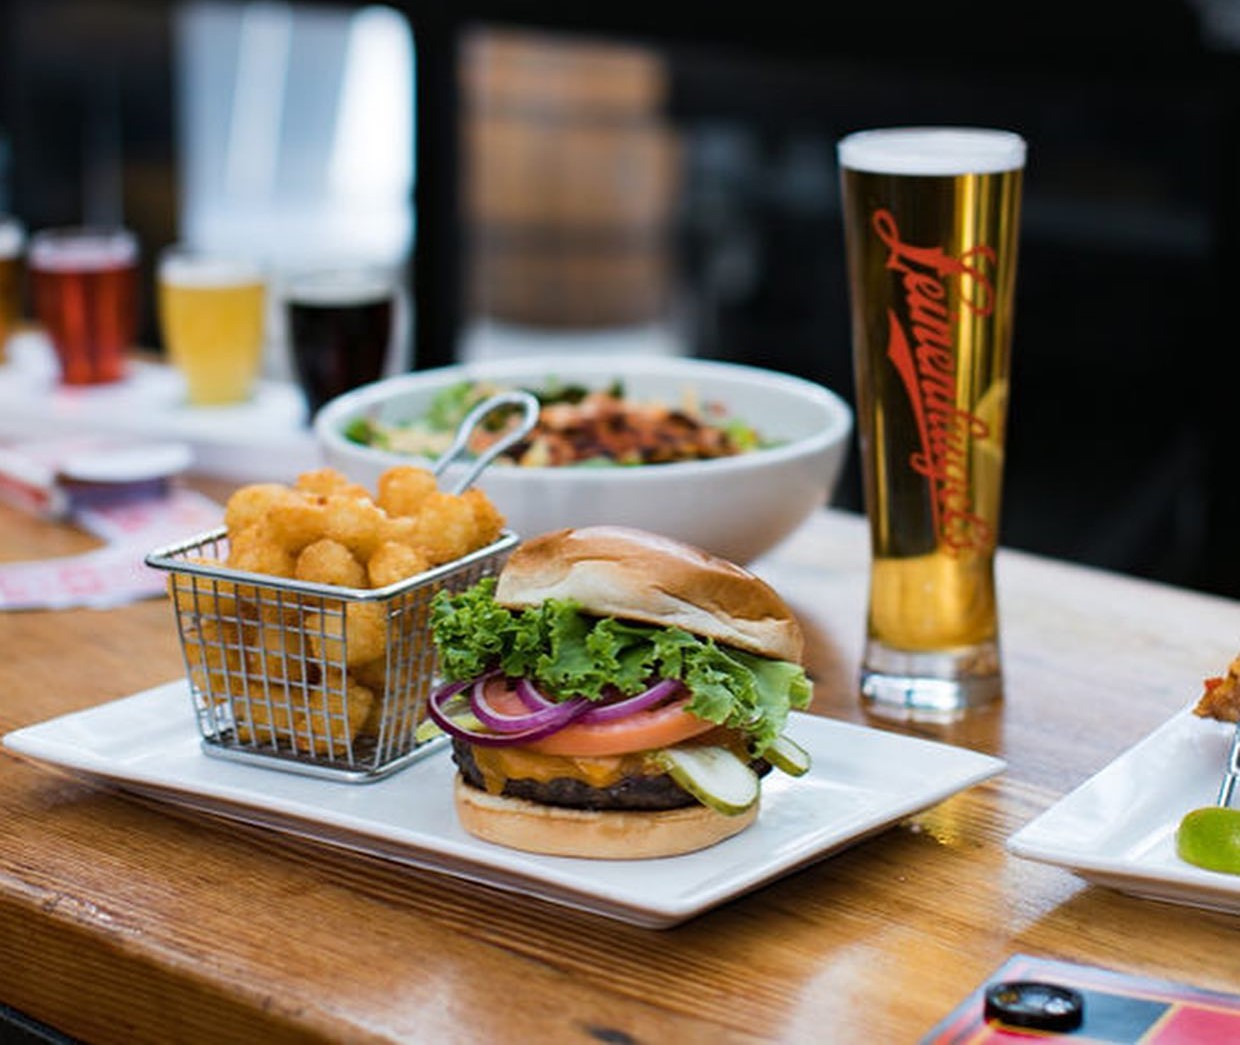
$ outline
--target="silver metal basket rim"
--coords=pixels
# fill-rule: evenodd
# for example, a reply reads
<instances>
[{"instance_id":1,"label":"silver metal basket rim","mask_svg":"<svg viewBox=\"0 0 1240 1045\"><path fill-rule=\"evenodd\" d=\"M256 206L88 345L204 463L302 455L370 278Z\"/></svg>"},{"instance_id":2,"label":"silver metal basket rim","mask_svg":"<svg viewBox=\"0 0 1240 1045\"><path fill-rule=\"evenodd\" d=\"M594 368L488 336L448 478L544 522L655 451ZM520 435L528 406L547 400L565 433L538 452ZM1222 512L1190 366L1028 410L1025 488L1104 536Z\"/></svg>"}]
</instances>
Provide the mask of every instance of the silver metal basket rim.
<instances>
[{"instance_id":1,"label":"silver metal basket rim","mask_svg":"<svg viewBox=\"0 0 1240 1045\"><path fill-rule=\"evenodd\" d=\"M191 562L176 557L227 537L227 527L220 527L156 549L146 555L144 561L150 567L172 573L190 574L210 580L270 588L350 601L383 601L455 573L462 568L487 559L516 545L520 539L515 532L505 529L497 540L464 556L380 588L366 589L332 585L234 569L221 565L217 566Z\"/></svg>"}]
</instances>

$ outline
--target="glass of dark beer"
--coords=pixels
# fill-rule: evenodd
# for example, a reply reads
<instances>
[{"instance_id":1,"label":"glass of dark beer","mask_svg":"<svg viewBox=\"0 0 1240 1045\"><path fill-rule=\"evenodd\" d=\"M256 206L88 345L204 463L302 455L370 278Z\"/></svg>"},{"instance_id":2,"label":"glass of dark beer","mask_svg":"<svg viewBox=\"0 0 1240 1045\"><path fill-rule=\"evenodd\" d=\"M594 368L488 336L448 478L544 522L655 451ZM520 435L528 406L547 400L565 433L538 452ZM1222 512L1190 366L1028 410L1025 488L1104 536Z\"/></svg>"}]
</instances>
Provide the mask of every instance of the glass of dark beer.
<instances>
[{"instance_id":1,"label":"glass of dark beer","mask_svg":"<svg viewBox=\"0 0 1240 1045\"><path fill-rule=\"evenodd\" d=\"M27 257L35 313L49 336L59 361L63 384L86 385L117 381L124 377L126 357L135 340L138 324L139 247L136 237L127 229L106 227L72 227L40 230L31 237Z\"/></svg>"},{"instance_id":2,"label":"glass of dark beer","mask_svg":"<svg viewBox=\"0 0 1240 1045\"><path fill-rule=\"evenodd\" d=\"M306 398L311 417L328 401L348 391L381 378L388 363L395 336L398 290L396 274L380 269L341 269L302 273L288 280L284 292L289 348L294 371Z\"/></svg>"}]
</instances>

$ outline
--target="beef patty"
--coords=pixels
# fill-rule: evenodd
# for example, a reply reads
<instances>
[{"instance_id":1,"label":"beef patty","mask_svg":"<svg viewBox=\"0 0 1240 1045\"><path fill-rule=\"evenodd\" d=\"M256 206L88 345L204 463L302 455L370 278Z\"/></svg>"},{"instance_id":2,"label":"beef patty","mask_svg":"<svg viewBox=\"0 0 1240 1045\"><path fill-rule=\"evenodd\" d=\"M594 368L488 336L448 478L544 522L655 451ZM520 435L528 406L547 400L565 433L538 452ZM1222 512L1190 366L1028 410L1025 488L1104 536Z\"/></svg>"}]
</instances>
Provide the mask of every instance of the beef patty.
<instances>
[{"instance_id":1,"label":"beef patty","mask_svg":"<svg viewBox=\"0 0 1240 1045\"><path fill-rule=\"evenodd\" d=\"M547 805L596 811L611 810L635 810L654 811L680 808L694 804L696 800L666 773L657 775L625 777L605 788L594 787L579 779L562 777L545 782L531 779L506 779L502 792L505 796L525 799ZM452 743L454 760L465 782L480 789L485 789L483 778L474 758L472 747L468 742L454 738ZM760 777L770 771L770 764L760 759L749 764Z\"/></svg>"}]
</instances>

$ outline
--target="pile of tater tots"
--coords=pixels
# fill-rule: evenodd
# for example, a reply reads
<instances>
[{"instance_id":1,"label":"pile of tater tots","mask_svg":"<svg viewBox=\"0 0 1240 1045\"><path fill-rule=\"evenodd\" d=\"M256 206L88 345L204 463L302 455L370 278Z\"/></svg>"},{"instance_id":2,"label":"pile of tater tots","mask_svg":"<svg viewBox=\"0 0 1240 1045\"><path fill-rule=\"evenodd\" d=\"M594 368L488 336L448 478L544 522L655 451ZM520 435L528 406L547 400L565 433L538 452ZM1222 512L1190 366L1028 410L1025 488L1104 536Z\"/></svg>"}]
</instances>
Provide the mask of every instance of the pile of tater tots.
<instances>
[{"instance_id":1,"label":"pile of tater tots","mask_svg":"<svg viewBox=\"0 0 1240 1045\"><path fill-rule=\"evenodd\" d=\"M463 556L496 540L505 520L482 491L475 488L458 495L440 491L431 471L408 464L391 468L379 477L376 496L331 467L302 474L293 485L255 484L239 488L227 502L225 517L229 540L228 566L258 573L350 587L382 587Z\"/></svg>"},{"instance_id":2,"label":"pile of tater tots","mask_svg":"<svg viewBox=\"0 0 1240 1045\"><path fill-rule=\"evenodd\" d=\"M228 541L227 567L265 575L357 589L383 588L487 546L499 539L505 520L483 491L474 488L458 495L439 490L434 475L424 468L404 464L380 475L375 495L331 467L304 473L293 484L261 483L240 487L229 499L224 510ZM374 732L386 688L388 612L383 601L347 601L343 618L311 601L261 599L252 586L215 585L216 612L199 619L196 639L186 644L200 688L231 705L236 731L243 742L287 742L318 754L364 732ZM173 593L182 609L183 594Z\"/></svg>"}]
</instances>

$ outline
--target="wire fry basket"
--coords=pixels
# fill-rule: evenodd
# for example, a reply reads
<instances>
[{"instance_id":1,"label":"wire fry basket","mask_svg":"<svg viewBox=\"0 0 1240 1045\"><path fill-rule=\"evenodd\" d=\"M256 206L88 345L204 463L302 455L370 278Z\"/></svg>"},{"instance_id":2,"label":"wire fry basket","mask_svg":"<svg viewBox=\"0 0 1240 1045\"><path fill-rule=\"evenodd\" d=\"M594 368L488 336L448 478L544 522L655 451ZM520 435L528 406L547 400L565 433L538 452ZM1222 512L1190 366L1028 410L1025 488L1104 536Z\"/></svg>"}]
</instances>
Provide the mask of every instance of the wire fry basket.
<instances>
[{"instance_id":1,"label":"wire fry basket","mask_svg":"<svg viewBox=\"0 0 1240 1045\"><path fill-rule=\"evenodd\" d=\"M440 590L458 591L499 570L518 537L506 530L496 542L463 558L379 589L346 588L240 571L224 566L228 553L227 529L222 528L149 553L146 564L169 573L169 589L203 748L208 755L350 782L373 781L409 764L432 748L416 736L436 677L436 652L428 628L431 598Z\"/></svg>"}]
</instances>

